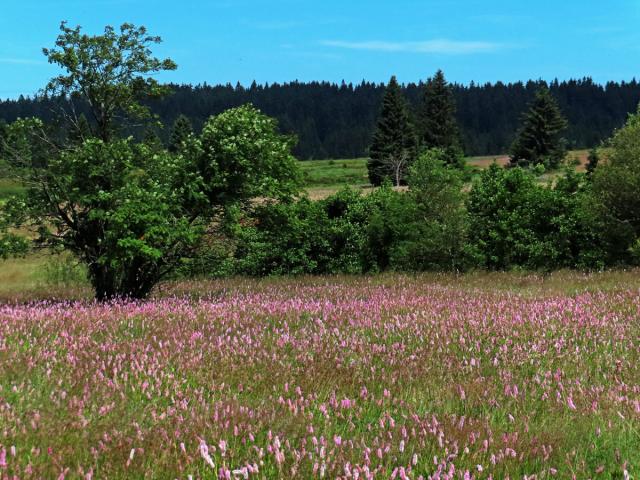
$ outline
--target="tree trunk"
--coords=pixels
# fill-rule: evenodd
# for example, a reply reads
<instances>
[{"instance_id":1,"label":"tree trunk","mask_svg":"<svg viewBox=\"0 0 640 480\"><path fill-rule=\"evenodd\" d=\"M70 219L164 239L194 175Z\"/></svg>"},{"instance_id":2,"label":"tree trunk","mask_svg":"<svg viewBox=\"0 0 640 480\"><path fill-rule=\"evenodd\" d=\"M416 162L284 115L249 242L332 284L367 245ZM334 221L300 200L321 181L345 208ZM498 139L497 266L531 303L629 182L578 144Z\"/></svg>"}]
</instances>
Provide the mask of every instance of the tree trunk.
<instances>
[{"instance_id":1,"label":"tree trunk","mask_svg":"<svg viewBox=\"0 0 640 480\"><path fill-rule=\"evenodd\" d=\"M109 269L108 267L100 265L96 265L89 268L89 274L91 282L95 290L95 297L97 301L104 302L112 300L117 297L116 285L114 272Z\"/></svg>"}]
</instances>

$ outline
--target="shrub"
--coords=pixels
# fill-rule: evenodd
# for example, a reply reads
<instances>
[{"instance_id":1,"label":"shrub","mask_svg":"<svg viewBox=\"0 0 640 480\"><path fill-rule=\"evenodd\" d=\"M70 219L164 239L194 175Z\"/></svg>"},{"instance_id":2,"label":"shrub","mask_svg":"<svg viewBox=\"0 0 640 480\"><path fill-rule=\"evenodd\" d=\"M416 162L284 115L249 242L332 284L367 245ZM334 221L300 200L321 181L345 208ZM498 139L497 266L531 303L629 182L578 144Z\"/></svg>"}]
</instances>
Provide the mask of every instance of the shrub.
<instances>
[{"instance_id":1,"label":"shrub","mask_svg":"<svg viewBox=\"0 0 640 480\"><path fill-rule=\"evenodd\" d=\"M555 186L539 184L534 174L521 168L503 169L494 164L480 175L471 190L467 204L470 217L470 243L478 251L481 266L493 269L508 269L516 267L546 270L567 267L602 267L600 241L592 227L592 217L584 206L588 197L584 177L568 170Z\"/></svg>"},{"instance_id":2,"label":"shrub","mask_svg":"<svg viewBox=\"0 0 640 480\"><path fill-rule=\"evenodd\" d=\"M468 267L470 259L466 241L467 222L462 187L461 172L453 166L445 165L446 152L440 149L432 149L422 154L411 167L408 180L410 192L403 194L394 192L388 184L373 195L370 201L372 211L368 226L364 268L375 271L388 269L416 271L431 270L459 270Z\"/></svg>"},{"instance_id":3,"label":"shrub","mask_svg":"<svg viewBox=\"0 0 640 480\"><path fill-rule=\"evenodd\" d=\"M640 174L640 108L637 114L631 115L625 126L615 133L609 144L604 162L593 171L593 204L598 216L600 229L604 232L609 262L614 263L637 263L638 240L640 236Z\"/></svg>"},{"instance_id":4,"label":"shrub","mask_svg":"<svg viewBox=\"0 0 640 480\"><path fill-rule=\"evenodd\" d=\"M267 204L257 207L250 219L253 223L252 227L239 230L237 248L235 253L237 272L256 276L276 274L301 274L356 273L362 271L361 255L367 212L365 201L357 192L346 189L322 201L314 201L304 198L296 202Z\"/></svg>"}]
</instances>

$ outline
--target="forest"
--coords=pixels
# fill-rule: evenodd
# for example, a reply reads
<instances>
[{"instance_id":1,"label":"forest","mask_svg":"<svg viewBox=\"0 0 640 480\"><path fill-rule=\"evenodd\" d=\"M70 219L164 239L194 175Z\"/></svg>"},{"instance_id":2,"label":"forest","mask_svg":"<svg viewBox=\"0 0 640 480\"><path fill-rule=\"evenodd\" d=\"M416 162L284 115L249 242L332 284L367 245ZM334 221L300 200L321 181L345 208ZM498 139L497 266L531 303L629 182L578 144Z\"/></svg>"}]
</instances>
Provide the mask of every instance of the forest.
<instances>
[{"instance_id":1,"label":"forest","mask_svg":"<svg viewBox=\"0 0 640 480\"><path fill-rule=\"evenodd\" d=\"M329 82L253 84L247 87L240 85L169 85L172 94L146 102L165 126L171 126L180 115L186 116L198 132L209 117L250 102L268 115L277 119L282 133L295 134L298 141L293 152L298 159L334 159L367 157L385 89L385 84L364 81L359 84L333 84ZM456 119L459 124L464 151L468 155L496 155L506 153L515 137L521 117L535 93L546 82L530 80L526 82L451 85L456 107ZM634 79L627 82L611 82L601 85L588 78L550 82L548 86L569 123L565 136L569 149L582 149L595 147L625 123L628 114L634 112L640 100L640 84ZM18 118L37 117L47 121L52 120L58 110L52 97L36 97L0 101L0 119L11 122ZM425 81L400 86L413 114L417 113ZM166 144L170 135L169 128L157 130L158 135Z\"/></svg>"}]
</instances>

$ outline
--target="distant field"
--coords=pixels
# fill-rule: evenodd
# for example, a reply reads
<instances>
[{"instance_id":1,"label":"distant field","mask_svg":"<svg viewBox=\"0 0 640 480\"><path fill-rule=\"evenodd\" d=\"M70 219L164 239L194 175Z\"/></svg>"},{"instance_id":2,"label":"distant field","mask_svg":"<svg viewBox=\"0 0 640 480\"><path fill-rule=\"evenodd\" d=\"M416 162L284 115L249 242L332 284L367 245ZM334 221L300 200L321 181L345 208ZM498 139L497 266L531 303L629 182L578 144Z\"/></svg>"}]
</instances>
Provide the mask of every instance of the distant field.
<instances>
[{"instance_id":1,"label":"distant field","mask_svg":"<svg viewBox=\"0 0 640 480\"><path fill-rule=\"evenodd\" d=\"M366 158L356 159L326 160L309 160L299 162L303 173L304 187L312 199L324 198L347 186L365 191L372 189L367 177ZM492 156L482 156L470 157L466 159L468 165L473 168L480 169L488 168L494 161L503 166L508 163L509 159L508 155L494 155ZM577 159L580 163L577 169L583 172L587 161L588 150L575 150L568 155L567 160ZM543 181L557 174L555 173L543 176Z\"/></svg>"},{"instance_id":2,"label":"distant field","mask_svg":"<svg viewBox=\"0 0 640 480\"><path fill-rule=\"evenodd\" d=\"M367 158L359 158L357 159L319 160L311 160L299 162L302 172L305 186L310 187L322 187L347 185L358 186L356 185L369 186L366 167Z\"/></svg>"},{"instance_id":3,"label":"distant field","mask_svg":"<svg viewBox=\"0 0 640 480\"><path fill-rule=\"evenodd\" d=\"M489 167L494 161L503 166L507 164L509 160L508 155L495 155L491 156L479 156L467 158L467 164L474 167L483 168ZM580 171L584 171L586 165L589 152L588 150L574 150L576 151L571 151L567 157L567 161L571 161L573 159L577 159L580 163L577 169Z\"/></svg>"},{"instance_id":4,"label":"distant field","mask_svg":"<svg viewBox=\"0 0 640 480\"><path fill-rule=\"evenodd\" d=\"M19 184L12 180L4 178L0 178L0 202L12 196L21 192L23 188Z\"/></svg>"}]
</instances>

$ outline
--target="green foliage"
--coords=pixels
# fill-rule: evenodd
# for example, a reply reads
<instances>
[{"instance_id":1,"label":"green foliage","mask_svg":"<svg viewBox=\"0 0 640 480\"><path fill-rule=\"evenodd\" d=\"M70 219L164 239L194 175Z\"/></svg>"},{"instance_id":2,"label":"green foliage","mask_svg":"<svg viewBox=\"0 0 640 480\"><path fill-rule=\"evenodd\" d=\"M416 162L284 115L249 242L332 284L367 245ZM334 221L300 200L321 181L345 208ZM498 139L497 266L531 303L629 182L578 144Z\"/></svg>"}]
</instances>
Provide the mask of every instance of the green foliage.
<instances>
[{"instance_id":1,"label":"green foliage","mask_svg":"<svg viewBox=\"0 0 640 480\"><path fill-rule=\"evenodd\" d=\"M102 35L90 36L82 33L81 27L69 28L65 21L60 24L61 32L56 41L54 49L42 49L49 62L63 69L64 73L52 79L45 88L46 94L67 96L70 100L81 99L89 106L96 129L95 135L106 142L111 138L116 128L116 118L124 112L131 117L139 119L149 117L149 109L140 102L160 97L168 92L167 87L161 85L152 76L158 72L177 69L176 63L169 59L162 60L152 56L150 47L161 42L160 37L149 35L145 27L139 27L126 23L121 26L118 33L112 26L106 26Z\"/></svg>"},{"instance_id":2,"label":"green foliage","mask_svg":"<svg viewBox=\"0 0 640 480\"><path fill-rule=\"evenodd\" d=\"M293 203L283 203L260 205L251 217L254 227L240 230L236 255L238 272L255 276L277 274L297 274L356 273L361 271L361 253L364 240L364 228L367 217L366 198L351 190L346 189L324 200L312 201L305 198Z\"/></svg>"},{"instance_id":3,"label":"green foliage","mask_svg":"<svg viewBox=\"0 0 640 480\"><path fill-rule=\"evenodd\" d=\"M24 237L11 233L5 233L0 234L0 259L6 259L10 257L25 255L29 250L29 243Z\"/></svg>"},{"instance_id":4,"label":"green foliage","mask_svg":"<svg viewBox=\"0 0 640 480\"><path fill-rule=\"evenodd\" d=\"M592 148L589 152L587 159L586 171L589 178L591 177L598 165L600 158L597 148Z\"/></svg>"},{"instance_id":5,"label":"green foliage","mask_svg":"<svg viewBox=\"0 0 640 480\"><path fill-rule=\"evenodd\" d=\"M163 149L148 111L141 102L167 92L151 76L158 71L175 69L171 60L157 60L148 47L161 39L147 35L145 28L124 24L118 33L108 26L103 35L90 37L81 33L80 27L71 30L63 22L55 49L43 51L50 61L66 70L47 85L47 92L66 96L71 102L80 97L90 109L97 132L89 137L86 132L89 122L69 116L77 131L61 146L49 138L43 121L35 119L19 120L3 132L3 152L9 156L12 172L21 178L27 190L23 196L12 198L2 209L0 256L20 252L25 243L9 232L9 225L27 227L37 232L36 242L41 246L66 249L83 263L99 300L125 296L143 299L157 282L185 265L186 260L202 253L202 246L209 237L224 226L227 212L258 197L283 199L298 191L297 164L290 152L293 140L278 134L276 122L250 106L237 108L212 118L206 123L200 137L186 136L178 153L171 154ZM137 144L131 138L121 139L114 135L117 129L116 118L123 114L142 122L146 133L144 142Z\"/></svg>"},{"instance_id":6,"label":"green foliage","mask_svg":"<svg viewBox=\"0 0 640 480\"><path fill-rule=\"evenodd\" d=\"M511 148L510 155L511 166L520 166L543 165L547 168L554 169L558 167L566 155L566 141L561 137L561 133L567 128L567 122L562 115L556 101L547 88L543 87L539 89L527 112L523 118L522 125Z\"/></svg>"},{"instance_id":7,"label":"green foliage","mask_svg":"<svg viewBox=\"0 0 640 480\"><path fill-rule=\"evenodd\" d=\"M466 268L468 261L466 242L466 216L460 171L446 166L445 161L445 152L441 149L431 149L422 154L411 168L409 176L409 193L399 195L388 188L381 191L371 206L372 212L368 228L368 268L375 270L395 269L420 271L425 270L458 270Z\"/></svg>"},{"instance_id":8,"label":"green foliage","mask_svg":"<svg viewBox=\"0 0 640 480\"><path fill-rule=\"evenodd\" d=\"M370 149L370 158L367 164L368 176L372 185L379 186L385 178L390 178L397 186L405 181L407 169L414 159L416 152L416 139L414 130L409 118L406 100L394 75L388 85L383 100L382 107Z\"/></svg>"},{"instance_id":9,"label":"green foliage","mask_svg":"<svg viewBox=\"0 0 640 480\"><path fill-rule=\"evenodd\" d=\"M87 140L78 148L66 151L50 160L48 169L34 171L32 185L23 199L8 203L18 222L25 220L39 229L39 242L51 246L59 245L71 251L85 264L99 300L123 295L139 298L146 296L157 281L169 274L198 252L199 245L215 218L219 224L224 209L259 196L283 198L296 190L296 163L289 151L291 141L276 134L275 123L252 107L242 107L213 118L206 124L201 138L191 138L184 154L172 155L148 144L136 144L130 139L105 142L98 139ZM18 213L26 218L17 219Z\"/></svg>"},{"instance_id":10,"label":"green foliage","mask_svg":"<svg viewBox=\"0 0 640 480\"><path fill-rule=\"evenodd\" d=\"M462 190L462 173L448 164L449 157L446 149L431 149L421 155L411 169L409 180L409 195L416 207L415 219L408 229L411 234L409 242L413 246L408 249L407 268L412 264L423 270L459 270L465 268L466 257L467 216L464 206L464 194Z\"/></svg>"},{"instance_id":11,"label":"green foliage","mask_svg":"<svg viewBox=\"0 0 640 480\"><path fill-rule=\"evenodd\" d=\"M19 118L7 127L2 138L0 138L0 161L6 175L15 179L22 179L20 174L31 169L40 169L45 168L51 155L52 145L49 135L51 128L43 123L39 118Z\"/></svg>"},{"instance_id":12,"label":"green foliage","mask_svg":"<svg viewBox=\"0 0 640 480\"><path fill-rule=\"evenodd\" d=\"M197 244L204 230L208 202L201 191L202 187L201 178L192 170L186 157L172 157L163 152L157 153L144 144L135 144L130 140L116 140L108 142L92 138L76 149L66 151L51 160L46 171L37 171L32 175L42 183L33 182L24 197L12 200L8 205L24 217L16 220L38 228L38 243L52 247L62 247L70 251L86 265L98 299L105 299L123 295L139 298L146 296L157 281L175 268L182 256L188 255Z\"/></svg>"},{"instance_id":13,"label":"green foliage","mask_svg":"<svg viewBox=\"0 0 640 480\"><path fill-rule=\"evenodd\" d=\"M204 126L200 138L189 141L185 146L184 155L194 158L198 171L202 176L207 197L213 205L225 205L239 201L246 202L257 197L286 198L298 192L301 177L296 160L291 153L291 149L296 140L279 134L275 120L263 114L253 106L248 105L232 109L210 119Z\"/></svg>"},{"instance_id":14,"label":"green foliage","mask_svg":"<svg viewBox=\"0 0 640 480\"><path fill-rule=\"evenodd\" d=\"M470 217L469 233L470 243L478 252L481 266L493 269L508 269L518 267L532 269L550 269L568 267L584 267L593 268L602 266L602 253L597 231L592 228L592 217L588 209L584 209L588 197L583 176L576 174L569 170L554 188L550 185L541 185L536 179L534 173L520 168L503 169L494 164L482 174L472 187L467 204Z\"/></svg>"},{"instance_id":15,"label":"green foliage","mask_svg":"<svg viewBox=\"0 0 640 480\"><path fill-rule=\"evenodd\" d=\"M86 140L93 136L91 126L84 113L82 113L75 119L74 119L72 127L69 130L67 135L68 137L68 143L71 145L80 145Z\"/></svg>"},{"instance_id":16,"label":"green foliage","mask_svg":"<svg viewBox=\"0 0 640 480\"><path fill-rule=\"evenodd\" d=\"M170 135L168 149L170 152L175 153L181 150L192 133L193 135L193 129L190 121L185 115L179 115L173 124Z\"/></svg>"},{"instance_id":17,"label":"green foliage","mask_svg":"<svg viewBox=\"0 0 640 480\"><path fill-rule=\"evenodd\" d=\"M11 206L0 205L0 259L6 259L10 257L22 256L28 253L30 244L26 238L13 232L11 228L17 225L16 218L20 215L19 211L14 212Z\"/></svg>"},{"instance_id":18,"label":"green foliage","mask_svg":"<svg viewBox=\"0 0 640 480\"><path fill-rule=\"evenodd\" d=\"M442 150L431 150L420 157L412 169L409 178L410 189L408 193L394 192L389 182L365 197L351 190L344 190L324 200L314 202L304 198L298 202L263 205L258 207L253 217L253 227L241 230L235 255L238 263L238 272L253 275L286 274L354 273L363 271L404 270L449 270L466 268L469 260L466 243L466 221L460 172L444 165Z\"/></svg>"},{"instance_id":19,"label":"green foliage","mask_svg":"<svg viewBox=\"0 0 640 480\"><path fill-rule=\"evenodd\" d=\"M609 251L612 256L612 261L621 262L628 262L637 257L637 240L640 236L640 198L638 194L640 190L640 108L638 113L630 116L625 126L615 133L608 145L606 163L598 166L593 175L594 202L601 221L601 227L606 236Z\"/></svg>"},{"instance_id":20,"label":"green foliage","mask_svg":"<svg viewBox=\"0 0 640 480\"><path fill-rule=\"evenodd\" d=\"M464 166L464 154L461 146L459 130L456 118L456 105L452 89L446 80L442 70L438 70L433 78L429 78L424 88L421 104L418 111L418 124L420 128L420 145L427 149L437 148L442 149L445 163L459 167Z\"/></svg>"}]
</instances>

